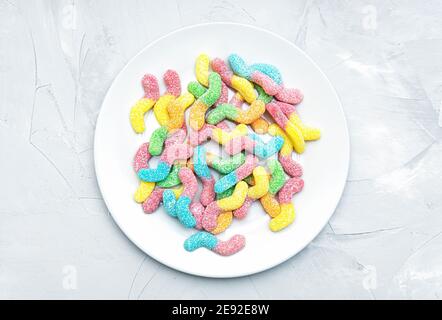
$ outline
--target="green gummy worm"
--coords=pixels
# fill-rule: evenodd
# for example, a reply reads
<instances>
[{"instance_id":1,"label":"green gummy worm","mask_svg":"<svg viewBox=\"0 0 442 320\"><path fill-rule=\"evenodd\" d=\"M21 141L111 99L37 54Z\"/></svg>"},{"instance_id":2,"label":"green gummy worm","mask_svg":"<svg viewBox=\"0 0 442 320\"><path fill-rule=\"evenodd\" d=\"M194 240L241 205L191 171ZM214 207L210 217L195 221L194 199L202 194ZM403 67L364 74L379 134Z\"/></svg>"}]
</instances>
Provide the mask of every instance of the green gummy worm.
<instances>
[{"instance_id":1,"label":"green gummy worm","mask_svg":"<svg viewBox=\"0 0 442 320\"><path fill-rule=\"evenodd\" d=\"M273 97L267 94L261 86L257 85L255 85L255 88L258 92L258 97L257 99L262 101L266 104L270 103L273 99Z\"/></svg>"},{"instance_id":2,"label":"green gummy worm","mask_svg":"<svg viewBox=\"0 0 442 320\"><path fill-rule=\"evenodd\" d=\"M201 97L207 90L206 88L199 83L195 81L189 83L187 88L190 93L197 99Z\"/></svg>"},{"instance_id":3,"label":"green gummy worm","mask_svg":"<svg viewBox=\"0 0 442 320\"><path fill-rule=\"evenodd\" d=\"M284 184L286 180L286 177L282 166L278 160L274 159L270 160L269 160L267 164L269 168L271 175L270 181L269 184L269 191L271 194L275 194L281 189Z\"/></svg>"},{"instance_id":4,"label":"green gummy worm","mask_svg":"<svg viewBox=\"0 0 442 320\"><path fill-rule=\"evenodd\" d=\"M153 132L149 142L149 152L152 156L156 156L160 155L163 151L163 149L164 143L168 135L168 130L166 126L162 126Z\"/></svg>"},{"instance_id":5,"label":"green gummy worm","mask_svg":"<svg viewBox=\"0 0 442 320\"><path fill-rule=\"evenodd\" d=\"M206 92L202 95L201 95L199 99L203 101L204 104L208 107L210 107L215 104L215 103L219 98L221 94L222 85L222 81L220 76L218 73L212 72L209 75L208 79L209 83L209 87Z\"/></svg>"},{"instance_id":6,"label":"green gummy worm","mask_svg":"<svg viewBox=\"0 0 442 320\"><path fill-rule=\"evenodd\" d=\"M244 153L240 153L228 158L220 158L218 157L213 160L211 164L211 167L217 171L223 174L227 174L233 171L243 164L245 161L245 157Z\"/></svg>"},{"instance_id":7,"label":"green gummy worm","mask_svg":"<svg viewBox=\"0 0 442 320\"><path fill-rule=\"evenodd\" d=\"M207 123L214 125L220 122L225 119L234 120L236 119L238 115L238 111L237 107L231 104L220 104L213 110L210 113L207 117Z\"/></svg>"},{"instance_id":8,"label":"green gummy worm","mask_svg":"<svg viewBox=\"0 0 442 320\"><path fill-rule=\"evenodd\" d=\"M169 188L174 187L180 184L181 184L181 180L179 178L178 173L182 166L181 164L177 164L172 167L171 171L167 177L163 180L159 182L157 182L156 186L163 188Z\"/></svg>"}]
</instances>

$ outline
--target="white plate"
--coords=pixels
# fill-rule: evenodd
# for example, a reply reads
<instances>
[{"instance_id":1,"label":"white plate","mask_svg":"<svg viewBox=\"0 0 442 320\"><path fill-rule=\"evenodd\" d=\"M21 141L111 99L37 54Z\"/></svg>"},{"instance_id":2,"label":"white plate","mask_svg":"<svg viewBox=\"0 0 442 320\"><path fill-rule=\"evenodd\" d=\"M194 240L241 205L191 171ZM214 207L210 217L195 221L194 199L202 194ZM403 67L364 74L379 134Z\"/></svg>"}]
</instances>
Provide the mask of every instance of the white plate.
<instances>
[{"instance_id":1,"label":"white plate","mask_svg":"<svg viewBox=\"0 0 442 320\"><path fill-rule=\"evenodd\" d=\"M96 176L105 202L116 222L130 240L150 256L168 266L187 273L210 277L234 277L248 275L268 269L285 261L303 249L321 230L334 212L344 188L349 164L349 139L346 122L338 96L325 75L307 55L292 43L275 34L255 27L230 23L214 23L187 27L171 33L151 43L130 61L115 79L106 96L97 122L94 147ZM230 53L236 52L249 62L266 62L276 65L282 73L284 82L288 87L300 87L305 95L305 99L298 109L303 120L322 129L322 140L307 143L306 151L299 159L304 168L305 189L295 197L296 220L291 226L278 233L271 232L268 227L269 219L258 203L253 206L246 219L234 222L230 228L219 237L225 239L237 233L244 234L247 240L246 248L231 257L223 257L205 249L200 249L192 253L186 252L183 247L183 241L195 231L185 229L174 219L170 217L161 209L150 215L144 214L140 205L134 202L133 194L137 187L138 180L132 168L133 157L139 146L150 138L150 134L158 125L152 113L147 116L147 131L141 135L134 134L129 122L129 109L143 94L139 81L145 73L152 73L160 79L166 69L175 69L179 73L184 87L195 78L193 69L195 59L203 51L213 57L227 58Z\"/></svg>"}]
</instances>

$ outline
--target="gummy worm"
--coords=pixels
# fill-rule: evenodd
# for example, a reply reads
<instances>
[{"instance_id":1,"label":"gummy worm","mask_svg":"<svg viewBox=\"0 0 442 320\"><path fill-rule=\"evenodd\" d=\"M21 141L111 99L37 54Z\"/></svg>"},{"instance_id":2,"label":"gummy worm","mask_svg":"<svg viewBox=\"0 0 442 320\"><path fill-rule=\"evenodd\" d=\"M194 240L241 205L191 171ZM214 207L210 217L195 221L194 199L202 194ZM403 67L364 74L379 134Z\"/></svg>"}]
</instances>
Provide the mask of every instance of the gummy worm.
<instances>
[{"instance_id":1,"label":"gummy worm","mask_svg":"<svg viewBox=\"0 0 442 320\"><path fill-rule=\"evenodd\" d=\"M201 97L207 90L204 86L197 82L190 82L188 85L188 91L197 99ZM223 103L227 103L228 97L228 89L224 82L221 82L221 92L220 96L214 105L217 105Z\"/></svg>"},{"instance_id":2,"label":"gummy worm","mask_svg":"<svg viewBox=\"0 0 442 320\"><path fill-rule=\"evenodd\" d=\"M257 63L250 65L250 70L255 71L259 71L268 76L278 84L281 85L282 83L282 77L278 69L274 66L269 64L261 63Z\"/></svg>"},{"instance_id":3,"label":"gummy worm","mask_svg":"<svg viewBox=\"0 0 442 320\"><path fill-rule=\"evenodd\" d=\"M198 184L195 176L190 169L186 167L182 167L179 172L179 177L183 184L184 188L182 193L178 199L174 202L174 196L170 189L164 191L163 196L163 201L166 211L172 216L177 217L180 222L187 228L192 228L196 226L196 220L194 216L190 210L190 205L194 196L198 190Z\"/></svg>"},{"instance_id":4,"label":"gummy worm","mask_svg":"<svg viewBox=\"0 0 442 320\"><path fill-rule=\"evenodd\" d=\"M163 153L157 166L155 169L145 168L138 170L138 177L142 180L148 182L156 182L164 180L168 175L175 160L186 160L193 155L193 148L187 144L183 143L181 144L176 144L166 147Z\"/></svg>"},{"instance_id":5,"label":"gummy worm","mask_svg":"<svg viewBox=\"0 0 442 320\"><path fill-rule=\"evenodd\" d=\"M220 214L217 219L217 224L216 228L211 231L212 234L219 234L223 232L231 225L233 218L233 216L232 211L228 211Z\"/></svg>"},{"instance_id":6,"label":"gummy worm","mask_svg":"<svg viewBox=\"0 0 442 320\"><path fill-rule=\"evenodd\" d=\"M237 91L249 104L253 103L256 99L256 94L254 90L253 84L246 79L242 77L236 75L232 72L228 66L223 60L219 58L214 58L211 62L212 69L216 72L220 74L222 81L230 87Z\"/></svg>"},{"instance_id":7,"label":"gummy worm","mask_svg":"<svg viewBox=\"0 0 442 320\"><path fill-rule=\"evenodd\" d=\"M197 131L201 129L205 122L205 114L208 109L217 101L221 94L222 81L220 75L214 72L211 72L208 79L209 83L209 87L207 91L203 95L198 98L190 110L190 124L191 128Z\"/></svg>"},{"instance_id":8,"label":"gummy worm","mask_svg":"<svg viewBox=\"0 0 442 320\"><path fill-rule=\"evenodd\" d=\"M234 211L233 213L235 217L241 219L245 217L251 205L254 200L262 198L266 194L268 193L269 185L269 176L267 172L264 167L258 165L253 171L253 176L255 183L254 187L249 187L247 197L242 206Z\"/></svg>"},{"instance_id":9,"label":"gummy worm","mask_svg":"<svg viewBox=\"0 0 442 320\"><path fill-rule=\"evenodd\" d=\"M130 110L130 120L133 130L137 133L143 133L145 129L144 117L145 113L149 111L153 107L155 103L159 98L159 86L156 77L150 74L146 74L142 80L142 85L145 93L144 97L137 102Z\"/></svg>"},{"instance_id":10,"label":"gummy worm","mask_svg":"<svg viewBox=\"0 0 442 320\"><path fill-rule=\"evenodd\" d=\"M293 222L295 218L295 212L294 207L291 201L294 195L295 194L301 191L304 185L304 181L299 178L290 178L285 184L280 191L278 195L279 200L281 208L280 214L275 217L270 221L269 226L272 231L276 232L281 230L285 228Z\"/></svg>"},{"instance_id":11,"label":"gummy worm","mask_svg":"<svg viewBox=\"0 0 442 320\"><path fill-rule=\"evenodd\" d=\"M302 154L305 150L305 142L301 130L290 121L289 120L282 111L278 104L272 102L266 105L267 110L279 126L284 129L287 135L290 139L294 149L298 153Z\"/></svg>"},{"instance_id":12,"label":"gummy worm","mask_svg":"<svg viewBox=\"0 0 442 320\"><path fill-rule=\"evenodd\" d=\"M215 195L214 188L215 180L212 175L206 161L206 155L205 148L201 146L197 146L194 152L193 164L194 162L194 170L197 176L201 179L203 187L200 197L200 201L203 206L206 206L215 200Z\"/></svg>"},{"instance_id":13,"label":"gummy worm","mask_svg":"<svg viewBox=\"0 0 442 320\"><path fill-rule=\"evenodd\" d=\"M269 168L271 176L269 183L269 192L259 199L264 209L271 217L275 217L279 215L281 210L280 205L278 201L275 197L276 193L282 188L286 180L283 168L276 158L271 160L269 160L267 164Z\"/></svg>"},{"instance_id":14,"label":"gummy worm","mask_svg":"<svg viewBox=\"0 0 442 320\"><path fill-rule=\"evenodd\" d=\"M244 163L239 167L230 173L226 175L220 179L215 183L214 189L216 193L220 193L228 189L238 183L246 177L251 174L253 170L256 166L258 162L258 158L252 155L247 155ZM236 207L232 210L237 209Z\"/></svg>"},{"instance_id":15,"label":"gummy worm","mask_svg":"<svg viewBox=\"0 0 442 320\"><path fill-rule=\"evenodd\" d=\"M184 165L180 164L174 164L172 168L166 179L163 180L156 183L157 186L163 188L170 188L178 185L181 184L181 180L180 180L178 175L180 168Z\"/></svg>"},{"instance_id":16,"label":"gummy worm","mask_svg":"<svg viewBox=\"0 0 442 320\"><path fill-rule=\"evenodd\" d=\"M208 55L203 53L199 55L196 59L195 68L196 77L198 82L202 85L208 88L209 84L208 78L209 76L210 59Z\"/></svg>"},{"instance_id":17,"label":"gummy worm","mask_svg":"<svg viewBox=\"0 0 442 320\"><path fill-rule=\"evenodd\" d=\"M232 187L230 188L225 191L221 193L216 194L216 200L225 199L223 198L229 197L233 194L234 188L235 187Z\"/></svg>"},{"instance_id":18,"label":"gummy worm","mask_svg":"<svg viewBox=\"0 0 442 320\"><path fill-rule=\"evenodd\" d=\"M248 136L242 136L234 138L228 142L225 146L225 150L229 155L233 155L245 150L262 158L267 158L273 155L279 151L284 143L284 139L279 136L274 137L267 143L260 142L253 139L253 134Z\"/></svg>"},{"instance_id":19,"label":"gummy worm","mask_svg":"<svg viewBox=\"0 0 442 320\"><path fill-rule=\"evenodd\" d=\"M210 231L216 228L217 224L217 219L219 215L223 212L232 211L238 209L244 202L246 198L248 189L248 185L243 181L239 181L236 185L232 195L228 197L218 200L214 201L207 206L204 212L202 223L203 229Z\"/></svg>"},{"instance_id":20,"label":"gummy worm","mask_svg":"<svg viewBox=\"0 0 442 320\"><path fill-rule=\"evenodd\" d=\"M245 162L245 157L244 153L239 153L231 157L220 157L213 154L214 153L206 152L206 161L209 166L217 171L222 174L229 174L240 166ZM189 168L193 168L193 161L188 164Z\"/></svg>"},{"instance_id":21,"label":"gummy worm","mask_svg":"<svg viewBox=\"0 0 442 320\"><path fill-rule=\"evenodd\" d=\"M238 252L245 246L245 237L241 235L235 235L226 241L222 241L217 238L213 235L207 232L199 231L191 236L185 240L184 245L185 250L191 252L203 247L208 249L220 255L224 256L228 256Z\"/></svg>"},{"instance_id":22,"label":"gummy worm","mask_svg":"<svg viewBox=\"0 0 442 320\"><path fill-rule=\"evenodd\" d=\"M140 146L135 155L133 165L134 170L137 174L139 170L144 168L148 168L148 161L150 160L151 156L148 151L149 147L149 143L145 143ZM156 184L152 182L147 182L141 181L134 195L134 200L139 203L144 202L149 196L152 192Z\"/></svg>"},{"instance_id":23,"label":"gummy worm","mask_svg":"<svg viewBox=\"0 0 442 320\"><path fill-rule=\"evenodd\" d=\"M167 109L168 105L178 97L181 93L181 82L179 76L177 72L173 70L167 70L163 76L163 80L166 86L166 93L158 99L153 108L154 114L158 122L161 126L165 126L168 122L170 118Z\"/></svg>"},{"instance_id":24,"label":"gummy worm","mask_svg":"<svg viewBox=\"0 0 442 320\"><path fill-rule=\"evenodd\" d=\"M259 100L255 100L251 105L249 109L243 110L231 104L221 104L216 107L208 116L207 121L210 124L215 124L225 119L229 119L238 123L246 124L250 124L254 121L260 118L264 113L266 109L263 101Z\"/></svg>"},{"instance_id":25,"label":"gummy worm","mask_svg":"<svg viewBox=\"0 0 442 320\"><path fill-rule=\"evenodd\" d=\"M167 127L169 131L176 129L180 129L183 125L185 121L185 113L184 115L185 110L193 104L195 100L193 95L187 92L186 92L172 102L167 106L167 110L169 114L170 118L167 124Z\"/></svg>"},{"instance_id":26,"label":"gummy worm","mask_svg":"<svg viewBox=\"0 0 442 320\"><path fill-rule=\"evenodd\" d=\"M278 135L284 138L284 143L279 153L279 160L284 170L289 176L294 177L298 177L302 176L303 172L301 165L294 160L291 155L293 150L293 146L290 140L287 136L285 132L276 124L271 124L269 127L269 133L274 136Z\"/></svg>"},{"instance_id":27,"label":"gummy worm","mask_svg":"<svg viewBox=\"0 0 442 320\"><path fill-rule=\"evenodd\" d=\"M149 214L154 212L159 206L163 197L163 192L166 190L171 190L169 189L165 189L156 187L147 199L143 202L142 207L144 211L144 212ZM183 190L183 187L179 187L181 188L171 189L176 198L178 198Z\"/></svg>"},{"instance_id":28,"label":"gummy worm","mask_svg":"<svg viewBox=\"0 0 442 320\"><path fill-rule=\"evenodd\" d=\"M257 84L261 86L268 95L275 96L278 100L289 103L296 104L300 103L303 99L303 95L299 89L291 89L285 88L283 84L279 84L273 79L266 74L255 68L248 67L244 61L239 55L235 54L231 54L228 58L229 63L234 73L249 80L250 81Z\"/></svg>"},{"instance_id":29,"label":"gummy worm","mask_svg":"<svg viewBox=\"0 0 442 320\"><path fill-rule=\"evenodd\" d=\"M233 139L237 137L244 136L248 134L247 126L243 124L238 124L231 132L227 132L227 131L217 127L213 128L212 133L212 139L221 145L225 145L226 144Z\"/></svg>"}]
</instances>

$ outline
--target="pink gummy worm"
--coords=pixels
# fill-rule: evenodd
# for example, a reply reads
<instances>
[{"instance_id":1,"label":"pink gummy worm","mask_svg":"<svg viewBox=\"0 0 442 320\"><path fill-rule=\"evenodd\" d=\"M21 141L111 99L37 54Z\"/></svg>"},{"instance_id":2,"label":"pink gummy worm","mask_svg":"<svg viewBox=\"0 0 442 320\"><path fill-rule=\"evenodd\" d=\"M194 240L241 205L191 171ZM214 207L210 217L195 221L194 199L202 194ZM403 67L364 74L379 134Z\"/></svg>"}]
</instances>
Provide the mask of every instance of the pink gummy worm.
<instances>
[{"instance_id":1,"label":"pink gummy worm","mask_svg":"<svg viewBox=\"0 0 442 320\"><path fill-rule=\"evenodd\" d=\"M203 206L207 206L215 200L215 192L214 190L215 180L212 176L208 179L203 177L201 178L203 187L202 190L200 197L200 201Z\"/></svg>"},{"instance_id":2,"label":"pink gummy worm","mask_svg":"<svg viewBox=\"0 0 442 320\"><path fill-rule=\"evenodd\" d=\"M226 152L230 155L234 155L239 153L244 150L248 151L249 152L253 154L256 143L257 142L247 136L240 136L234 138L227 142L227 143L224 148Z\"/></svg>"},{"instance_id":3,"label":"pink gummy worm","mask_svg":"<svg viewBox=\"0 0 442 320\"><path fill-rule=\"evenodd\" d=\"M198 190L198 183L196 178L192 170L186 167L182 167L179 172L178 175L184 187L184 189L181 195L182 196L187 196L188 198L193 199Z\"/></svg>"},{"instance_id":4,"label":"pink gummy worm","mask_svg":"<svg viewBox=\"0 0 442 320\"><path fill-rule=\"evenodd\" d=\"M273 102L266 104L266 109L270 114L278 125L283 129L287 128L286 127L287 122L289 121L288 119L277 104Z\"/></svg>"},{"instance_id":5,"label":"pink gummy worm","mask_svg":"<svg viewBox=\"0 0 442 320\"><path fill-rule=\"evenodd\" d=\"M201 203L196 201L197 202L192 202L189 208L196 221L196 225L195 228L199 230L203 229L202 225L202 221L205 208L204 207Z\"/></svg>"},{"instance_id":6,"label":"pink gummy worm","mask_svg":"<svg viewBox=\"0 0 442 320\"><path fill-rule=\"evenodd\" d=\"M236 253L242 249L244 248L246 240L244 236L240 235L235 235L226 241L223 241L219 240L213 251L223 256L228 256Z\"/></svg>"},{"instance_id":7,"label":"pink gummy worm","mask_svg":"<svg viewBox=\"0 0 442 320\"><path fill-rule=\"evenodd\" d=\"M179 75L175 70L170 70L170 69L165 72L165 73L163 77L164 82L166 86L166 93L174 96L177 97L181 94L181 83Z\"/></svg>"},{"instance_id":8,"label":"pink gummy worm","mask_svg":"<svg viewBox=\"0 0 442 320\"><path fill-rule=\"evenodd\" d=\"M294 177L301 177L303 173L303 170L301 165L297 162L289 155L285 156L279 155L279 161L281 164L284 170L289 176Z\"/></svg>"},{"instance_id":9,"label":"pink gummy worm","mask_svg":"<svg viewBox=\"0 0 442 320\"><path fill-rule=\"evenodd\" d=\"M303 99L303 94L299 89L291 88L283 88L280 92L275 95L275 98L281 101L292 104L299 104Z\"/></svg>"},{"instance_id":10,"label":"pink gummy worm","mask_svg":"<svg viewBox=\"0 0 442 320\"><path fill-rule=\"evenodd\" d=\"M242 180L251 174L252 174L253 170L257 165L259 163L259 159L255 156L250 154L246 156L246 158L244 164L243 164L235 170L236 175L237 179L238 182Z\"/></svg>"},{"instance_id":11,"label":"pink gummy worm","mask_svg":"<svg viewBox=\"0 0 442 320\"><path fill-rule=\"evenodd\" d=\"M295 105L279 101L275 101L275 102L279 107L281 110L286 116L286 117L290 117L293 113L295 113L297 108Z\"/></svg>"},{"instance_id":12,"label":"pink gummy worm","mask_svg":"<svg viewBox=\"0 0 442 320\"><path fill-rule=\"evenodd\" d=\"M150 99L154 100L158 100L160 96L158 80L155 76L150 74L146 74L142 79L141 83L144 90L144 97Z\"/></svg>"},{"instance_id":13,"label":"pink gummy worm","mask_svg":"<svg viewBox=\"0 0 442 320\"><path fill-rule=\"evenodd\" d=\"M175 144L171 145L166 148L165 149L160 159L170 165L172 165L173 164L175 160L186 160L192 156L193 154L193 149L189 144L183 143L181 144Z\"/></svg>"},{"instance_id":14,"label":"pink gummy worm","mask_svg":"<svg viewBox=\"0 0 442 320\"><path fill-rule=\"evenodd\" d=\"M210 231L211 231L216 228L217 224L217 218L222 211L223 213L223 211L218 205L217 201L213 201L206 207L204 213L202 221L202 225L205 230Z\"/></svg>"},{"instance_id":15,"label":"pink gummy worm","mask_svg":"<svg viewBox=\"0 0 442 320\"><path fill-rule=\"evenodd\" d=\"M228 99L228 89L225 83L223 81L222 84L221 94L219 98L216 102L215 105L226 103L227 103Z\"/></svg>"},{"instance_id":16,"label":"pink gummy worm","mask_svg":"<svg viewBox=\"0 0 442 320\"><path fill-rule=\"evenodd\" d=\"M269 95L274 96L280 92L283 88L283 87L279 85L272 79L268 76L259 71L254 71L251 75L251 80L255 83L261 86L265 92Z\"/></svg>"},{"instance_id":17,"label":"pink gummy worm","mask_svg":"<svg viewBox=\"0 0 442 320\"><path fill-rule=\"evenodd\" d=\"M245 218L253 202L253 199L247 196L242 206L239 208L233 211L233 214L236 218L241 219Z\"/></svg>"},{"instance_id":18,"label":"pink gummy worm","mask_svg":"<svg viewBox=\"0 0 442 320\"><path fill-rule=\"evenodd\" d=\"M304 183L303 179L296 177L287 180L283 187L281 189L278 194L278 198L280 203L286 204L290 203L294 195L299 192L303 189Z\"/></svg>"},{"instance_id":19,"label":"pink gummy worm","mask_svg":"<svg viewBox=\"0 0 442 320\"><path fill-rule=\"evenodd\" d=\"M233 77L233 73L228 66L225 61L219 58L216 58L211 61L211 66L213 71L217 72L221 77L222 81L230 87L231 85L231 78Z\"/></svg>"},{"instance_id":20,"label":"pink gummy worm","mask_svg":"<svg viewBox=\"0 0 442 320\"><path fill-rule=\"evenodd\" d=\"M179 129L173 133L166 139L165 144L165 148L167 148L173 145L178 144L182 144L184 141L186 137L186 131L182 129Z\"/></svg>"},{"instance_id":21,"label":"pink gummy worm","mask_svg":"<svg viewBox=\"0 0 442 320\"><path fill-rule=\"evenodd\" d=\"M149 214L154 212L159 206L163 195L164 189L155 187L152 192L148 198L143 202L142 207L144 211L144 212Z\"/></svg>"},{"instance_id":22,"label":"pink gummy worm","mask_svg":"<svg viewBox=\"0 0 442 320\"><path fill-rule=\"evenodd\" d=\"M140 169L144 169L148 168L148 161L150 160L151 156L151 155L148 150L149 148L149 144L148 142L142 144L137 151L134 158L133 167L135 171L137 173Z\"/></svg>"},{"instance_id":23,"label":"pink gummy worm","mask_svg":"<svg viewBox=\"0 0 442 320\"><path fill-rule=\"evenodd\" d=\"M212 138L212 130L216 127L208 124L204 124L202 128L198 131L192 130L194 129L190 128L189 137L189 141L191 145L195 147L196 146L201 144L208 140L210 138Z\"/></svg>"}]
</instances>

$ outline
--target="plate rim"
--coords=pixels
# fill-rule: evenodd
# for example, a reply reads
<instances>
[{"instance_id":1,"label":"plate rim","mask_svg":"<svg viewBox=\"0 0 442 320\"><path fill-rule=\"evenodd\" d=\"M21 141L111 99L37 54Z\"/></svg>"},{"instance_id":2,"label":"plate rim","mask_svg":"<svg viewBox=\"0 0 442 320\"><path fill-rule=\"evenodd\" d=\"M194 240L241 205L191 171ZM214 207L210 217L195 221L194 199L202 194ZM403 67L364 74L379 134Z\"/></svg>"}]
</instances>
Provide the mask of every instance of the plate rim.
<instances>
[{"instance_id":1,"label":"plate rim","mask_svg":"<svg viewBox=\"0 0 442 320\"><path fill-rule=\"evenodd\" d=\"M97 182L103 200L108 210L116 224L125 237L129 240L144 254L165 266L176 271L196 276L208 278L238 278L256 274L270 270L292 258L304 250L321 232L328 223L335 212L342 198L347 183L349 172L351 150L350 137L347 120L341 100L335 88L320 66L302 49L294 43L286 38L274 32L264 28L244 23L221 21L215 22L199 23L181 27L173 30L149 42L127 61L124 66L113 79L102 101L95 126L93 143L94 169ZM143 246L136 241L127 233L117 217L113 214L108 201L102 191L99 166L97 166L97 144L98 136L97 132L102 114L103 107L107 102L111 90L115 84L132 62L146 50L154 45L158 42L176 33L186 30L201 27L209 25L233 25L248 28L267 33L293 47L301 53L305 58L309 60L325 79L337 100L343 121L345 135L344 139L345 147L345 178L341 184L337 188L339 191L339 195L336 200L325 221L312 235L297 251L290 254L274 263L271 263L266 266L235 274L219 274L203 273L182 268L178 266L173 266L165 261L160 257L150 254L143 249Z\"/></svg>"}]
</instances>

